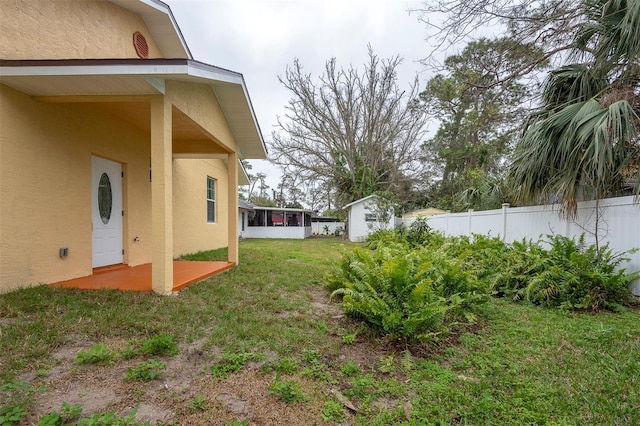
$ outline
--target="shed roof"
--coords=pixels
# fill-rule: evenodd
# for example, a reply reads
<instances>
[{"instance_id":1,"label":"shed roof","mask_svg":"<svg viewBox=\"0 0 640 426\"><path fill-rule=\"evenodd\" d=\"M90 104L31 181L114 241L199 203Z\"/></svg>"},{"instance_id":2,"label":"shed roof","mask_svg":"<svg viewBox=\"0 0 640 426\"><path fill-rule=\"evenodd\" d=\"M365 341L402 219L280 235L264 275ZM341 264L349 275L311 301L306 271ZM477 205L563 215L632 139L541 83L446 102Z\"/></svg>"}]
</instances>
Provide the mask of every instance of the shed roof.
<instances>
[{"instance_id":1,"label":"shed roof","mask_svg":"<svg viewBox=\"0 0 640 426\"><path fill-rule=\"evenodd\" d=\"M352 202L344 206L343 209L346 209L356 204L364 202L370 199L376 198L378 197L374 194L368 196Z\"/></svg>"}]
</instances>

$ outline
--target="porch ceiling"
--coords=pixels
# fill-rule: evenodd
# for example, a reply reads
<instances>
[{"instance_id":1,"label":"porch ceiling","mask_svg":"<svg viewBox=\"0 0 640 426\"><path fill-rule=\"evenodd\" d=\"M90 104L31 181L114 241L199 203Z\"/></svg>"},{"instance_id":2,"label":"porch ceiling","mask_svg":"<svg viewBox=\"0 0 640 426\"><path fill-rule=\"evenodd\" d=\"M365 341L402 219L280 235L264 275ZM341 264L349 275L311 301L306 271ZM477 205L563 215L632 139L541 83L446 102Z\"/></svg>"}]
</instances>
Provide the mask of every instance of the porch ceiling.
<instances>
[{"instance_id":1,"label":"porch ceiling","mask_svg":"<svg viewBox=\"0 0 640 426\"><path fill-rule=\"evenodd\" d=\"M176 154L200 154L204 155L211 154L227 154L229 153L215 137L207 132L203 128L177 108L173 108L172 119L173 153ZM135 102L128 102L88 102L87 104L105 112L133 125L146 133L150 133L150 103L137 101Z\"/></svg>"},{"instance_id":2,"label":"porch ceiling","mask_svg":"<svg viewBox=\"0 0 640 426\"><path fill-rule=\"evenodd\" d=\"M0 82L43 101L54 102L79 102L90 103L135 125L148 132L150 115L149 96L164 94L166 79L211 85L217 97L237 144L240 157L251 159L266 159L266 147L244 81L242 74L187 59L103 59L99 60L0 60ZM173 120L174 140L179 141L201 142L216 139L187 117L174 109ZM197 142L193 147L201 145Z\"/></svg>"}]
</instances>

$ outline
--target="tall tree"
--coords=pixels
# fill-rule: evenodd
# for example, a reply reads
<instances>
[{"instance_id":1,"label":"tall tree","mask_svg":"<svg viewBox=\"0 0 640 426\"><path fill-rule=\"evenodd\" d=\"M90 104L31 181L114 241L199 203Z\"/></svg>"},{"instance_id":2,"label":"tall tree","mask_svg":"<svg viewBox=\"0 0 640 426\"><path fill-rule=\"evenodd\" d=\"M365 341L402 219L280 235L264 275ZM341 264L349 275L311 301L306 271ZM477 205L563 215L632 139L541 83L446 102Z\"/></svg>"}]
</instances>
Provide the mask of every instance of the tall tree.
<instances>
[{"instance_id":1,"label":"tall tree","mask_svg":"<svg viewBox=\"0 0 640 426\"><path fill-rule=\"evenodd\" d=\"M557 197L563 204L567 215L574 216L579 198L601 198L613 194L625 185L633 185L637 195L640 191L640 0L585 0L581 6L586 22L576 34L571 58L574 62L551 72L545 83L542 106L529 117L521 139L517 146L511 167L509 178L519 200L525 201L536 200L541 197Z\"/></svg>"},{"instance_id":2,"label":"tall tree","mask_svg":"<svg viewBox=\"0 0 640 426\"><path fill-rule=\"evenodd\" d=\"M529 77L536 82L541 64L556 65L564 60L567 52L571 50L577 33L586 19L582 9L580 0L424 0L421 7L412 10L426 26L428 35L427 40L434 44L432 53L423 60L425 65L438 69L442 68L435 53L475 40L481 35L489 31L511 43L516 49L520 46L530 46L535 48L536 55L529 55L526 60L515 62L497 79L480 83L498 87L503 83Z\"/></svg>"},{"instance_id":3,"label":"tall tree","mask_svg":"<svg viewBox=\"0 0 640 426\"><path fill-rule=\"evenodd\" d=\"M278 130L272 134L272 161L293 169L306 181L323 181L335 192L338 203L342 205L381 190L399 193L403 183L411 180L420 166L417 155L426 124L424 111L417 103L417 80L407 92L398 88L396 70L402 58L379 59L369 46L369 58L362 72L350 66L347 70L338 68L335 58L326 62L324 73L316 79L305 73L299 61L295 60L292 67L288 67L280 81L292 94L285 117L278 120Z\"/></svg>"},{"instance_id":4,"label":"tall tree","mask_svg":"<svg viewBox=\"0 0 640 426\"><path fill-rule=\"evenodd\" d=\"M436 134L423 145L426 157L432 166L431 170L438 177L430 192L431 204L444 208L455 210L471 207L477 207L473 201L478 197L460 197L460 193L470 188L480 188L497 181L502 172L505 157L512 147L512 137L526 115L527 108L524 102L529 95L529 89L517 80L509 80L499 85L495 84L513 69L539 55L539 49L532 45L514 45L510 38L488 39L483 38L468 44L460 54L448 57L444 62L446 74L438 74L428 82L426 89L419 95L432 116L440 121L440 126ZM503 201L495 198L499 206ZM544 62L537 66L545 66Z\"/></svg>"}]
</instances>

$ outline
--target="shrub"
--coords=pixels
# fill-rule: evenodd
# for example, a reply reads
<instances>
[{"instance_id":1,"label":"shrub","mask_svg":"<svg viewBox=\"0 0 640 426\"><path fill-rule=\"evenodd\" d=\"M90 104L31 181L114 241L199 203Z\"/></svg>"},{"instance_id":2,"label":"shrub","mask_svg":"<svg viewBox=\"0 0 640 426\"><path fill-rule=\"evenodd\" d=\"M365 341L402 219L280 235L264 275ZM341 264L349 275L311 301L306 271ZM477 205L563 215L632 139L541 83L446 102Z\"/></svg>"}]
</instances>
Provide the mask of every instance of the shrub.
<instances>
[{"instance_id":1,"label":"shrub","mask_svg":"<svg viewBox=\"0 0 640 426\"><path fill-rule=\"evenodd\" d=\"M536 276L531 279L526 289L527 298L534 303L550 306L559 306L570 309L580 309L593 310L606 309L615 310L620 305L627 305L632 301L632 297L629 287L633 280L640 277L640 272L626 273L625 269L618 269L619 265L628 259L623 256L627 253L615 253L606 245L598 249L595 245L586 245L583 235L577 240L559 236L549 236L548 243L552 246L548 252L548 260L545 264L546 268Z\"/></svg>"},{"instance_id":2,"label":"shrub","mask_svg":"<svg viewBox=\"0 0 640 426\"><path fill-rule=\"evenodd\" d=\"M365 247L369 248L373 250L391 243L400 243L405 244L411 247L431 247L436 248L442 245L446 239L442 233L433 230L427 225L427 218L419 217L408 227L403 224L399 224L392 230L378 230L370 234L365 241Z\"/></svg>"},{"instance_id":3,"label":"shrub","mask_svg":"<svg viewBox=\"0 0 640 426\"><path fill-rule=\"evenodd\" d=\"M474 274L478 279L482 280L496 273L502 265L504 255L508 250L508 246L498 238L485 235L473 234L471 237L463 236L444 238L438 247L443 252L448 256L456 259L464 265L465 269Z\"/></svg>"},{"instance_id":4,"label":"shrub","mask_svg":"<svg viewBox=\"0 0 640 426\"><path fill-rule=\"evenodd\" d=\"M515 301L521 300L526 298L526 288L532 277L536 275L541 271L545 269L546 257L545 251L539 244L525 240L513 242L502 255L493 275L488 278L491 286L496 296L509 298Z\"/></svg>"},{"instance_id":5,"label":"shrub","mask_svg":"<svg viewBox=\"0 0 640 426\"><path fill-rule=\"evenodd\" d=\"M456 259L449 259L444 253L426 248L411 249L405 244L395 243L373 251L358 249L344 256L340 263L340 270L335 270L329 279L332 285L343 284L331 294L331 298L341 294L343 309L347 315L365 320L376 330L395 339L406 341L431 339L455 325L461 316L466 316L469 321L473 319L472 308L475 304L486 300L486 292L472 274L468 273Z\"/></svg>"},{"instance_id":6,"label":"shrub","mask_svg":"<svg viewBox=\"0 0 640 426\"><path fill-rule=\"evenodd\" d=\"M446 239L442 233L433 230L428 225L427 218L422 217L418 217L408 228L403 238L413 247L424 246L439 247L444 241Z\"/></svg>"},{"instance_id":7,"label":"shrub","mask_svg":"<svg viewBox=\"0 0 640 426\"><path fill-rule=\"evenodd\" d=\"M606 245L598 249L595 245L586 245L583 234L576 240L561 236L547 236L548 250L543 249L539 243L514 243L509 251L504 257L500 272L493 277L493 285L499 295L507 296L517 300L525 298L535 304L574 310L579 309L596 311L601 309L616 310L622 305L629 305L632 301L632 296L629 290L630 283L640 276L640 272L628 273L620 267L621 263L628 260L624 256L629 252L615 253Z\"/></svg>"}]
</instances>

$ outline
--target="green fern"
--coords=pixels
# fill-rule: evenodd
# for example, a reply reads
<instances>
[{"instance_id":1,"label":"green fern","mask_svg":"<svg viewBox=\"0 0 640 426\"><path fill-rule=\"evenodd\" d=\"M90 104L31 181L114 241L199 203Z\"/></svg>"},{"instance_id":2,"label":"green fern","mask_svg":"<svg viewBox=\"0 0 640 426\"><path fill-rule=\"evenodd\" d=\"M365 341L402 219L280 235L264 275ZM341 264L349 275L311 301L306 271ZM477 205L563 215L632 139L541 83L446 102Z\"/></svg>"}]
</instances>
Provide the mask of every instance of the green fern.
<instances>
[{"instance_id":1,"label":"green fern","mask_svg":"<svg viewBox=\"0 0 640 426\"><path fill-rule=\"evenodd\" d=\"M403 243L392 243L372 251L356 249L354 254L346 254L341 263L341 271L330 278L343 286L334 290L331 297L342 296L342 304L345 314L363 320L371 325L374 329L395 339L406 341L421 339L432 339L442 333L446 333L462 314L471 309L475 304L486 300L486 292L480 290L478 281L454 259L450 259L443 253L427 248L413 249Z\"/></svg>"}]
</instances>

